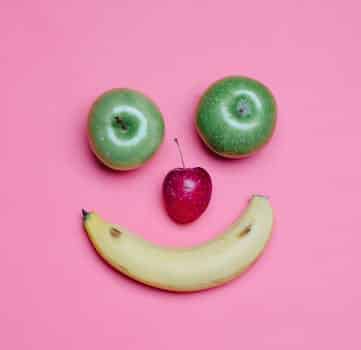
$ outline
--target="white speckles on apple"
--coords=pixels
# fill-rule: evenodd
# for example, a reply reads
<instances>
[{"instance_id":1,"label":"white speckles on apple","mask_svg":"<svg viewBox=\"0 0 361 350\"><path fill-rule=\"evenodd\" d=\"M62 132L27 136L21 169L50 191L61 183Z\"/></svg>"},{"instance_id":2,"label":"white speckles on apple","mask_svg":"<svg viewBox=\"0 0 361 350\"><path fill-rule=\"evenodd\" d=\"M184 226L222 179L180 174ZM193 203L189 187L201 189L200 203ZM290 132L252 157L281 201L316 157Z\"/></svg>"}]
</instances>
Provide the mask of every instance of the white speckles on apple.
<instances>
[{"instance_id":1,"label":"white speckles on apple","mask_svg":"<svg viewBox=\"0 0 361 350\"><path fill-rule=\"evenodd\" d=\"M190 179L185 179L184 182L184 188L185 192L191 192L196 186L196 184L194 180Z\"/></svg>"}]
</instances>

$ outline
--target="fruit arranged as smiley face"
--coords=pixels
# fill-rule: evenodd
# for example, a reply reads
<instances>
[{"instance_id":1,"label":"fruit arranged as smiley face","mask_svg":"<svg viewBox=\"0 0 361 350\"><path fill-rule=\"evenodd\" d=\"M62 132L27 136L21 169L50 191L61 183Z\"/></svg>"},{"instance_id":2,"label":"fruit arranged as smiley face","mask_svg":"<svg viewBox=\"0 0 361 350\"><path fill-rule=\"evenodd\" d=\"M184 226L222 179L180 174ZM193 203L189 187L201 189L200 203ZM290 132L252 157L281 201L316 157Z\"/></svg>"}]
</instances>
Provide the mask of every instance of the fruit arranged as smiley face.
<instances>
[{"instance_id":1,"label":"fruit arranged as smiley face","mask_svg":"<svg viewBox=\"0 0 361 350\"><path fill-rule=\"evenodd\" d=\"M210 149L221 156L229 158L239 158L250 155L258 150L268 142L272 135L276 124L276 105L275 100L269 89L259 82L250 78L235 76L231 76L218 81L209 87L202 97L197 110L196 123L197 130L201 138Z\"/></svg>"},{"instance_id":2,"label":"fruit arranged as smiley face","mask_svg":"<svg viewBox=\"0 0 361 350\"><path fill-rule=\"evenodd\" d=\"M139 92L128 89L114 89L106 92L97 99L92 106L89 114L88 125L88 138L92 150L99 160L107 166L116 170L126 170L138 168L153 156L162 142L164 137L164 123L162 115L158 108L150 99Z\"/></svg>"}]
</instances>

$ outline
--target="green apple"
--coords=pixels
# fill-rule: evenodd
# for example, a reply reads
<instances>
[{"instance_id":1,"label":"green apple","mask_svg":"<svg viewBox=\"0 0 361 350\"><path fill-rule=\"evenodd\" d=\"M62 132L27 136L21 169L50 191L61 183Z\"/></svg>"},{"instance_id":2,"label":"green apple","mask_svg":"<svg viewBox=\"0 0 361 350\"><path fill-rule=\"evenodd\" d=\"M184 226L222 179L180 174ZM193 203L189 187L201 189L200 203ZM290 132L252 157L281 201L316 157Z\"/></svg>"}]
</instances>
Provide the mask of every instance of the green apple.
<instances>
[{"instance_id":1,"label":"green apple","mask_svg":"<svg viewBox=\"0 0 361 350\"><path fill-rule=\"evenodd\" d=\"M152 157L162 143L164 136L164 123L162 115L158 108L150 99L139 92L128 89L113 89L98 97L92 106L89 114L88 123L88 138L92 150L99 160L109 167L116 170L125 170L134 169L139 167Z\"/></svg>"},{"instance_id":2,"label":"green apple","mask_svg":"<svg viewBox=\"0 0 361 350\"><path fill-rule=\"evenodd\" d=\"M258 150L268 142L272 135L276 124L276 105L275 100L269 89L259 82L250 78L235 76L231 76L218 81L209 87L202 97L198 106L196 120L196 127L200 136L207 146L216 153L224 157L231 158L239 158L250 155Z\"/></svg>"}]
</instances>

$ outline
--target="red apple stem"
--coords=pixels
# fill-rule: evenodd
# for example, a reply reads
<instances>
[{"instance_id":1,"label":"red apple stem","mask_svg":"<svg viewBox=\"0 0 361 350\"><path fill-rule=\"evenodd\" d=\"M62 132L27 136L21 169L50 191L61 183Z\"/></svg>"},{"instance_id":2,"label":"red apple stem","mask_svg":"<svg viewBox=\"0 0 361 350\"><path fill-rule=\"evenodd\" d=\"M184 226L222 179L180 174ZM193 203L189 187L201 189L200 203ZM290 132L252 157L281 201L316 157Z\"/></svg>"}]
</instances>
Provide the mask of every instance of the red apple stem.
<instances>
[{"instance_id":1,"label":"red apple stem","mask_svg":"<svg viewBox=\"0 0 361 350\"><path fill-rule=\"evenodd\" d=\"M176 143L179 153L181 160L181 162L184 169L185 167L185 165L183 156L179 142L177 138L174 138L174 142Z\"/></svg>"}]
</instances>

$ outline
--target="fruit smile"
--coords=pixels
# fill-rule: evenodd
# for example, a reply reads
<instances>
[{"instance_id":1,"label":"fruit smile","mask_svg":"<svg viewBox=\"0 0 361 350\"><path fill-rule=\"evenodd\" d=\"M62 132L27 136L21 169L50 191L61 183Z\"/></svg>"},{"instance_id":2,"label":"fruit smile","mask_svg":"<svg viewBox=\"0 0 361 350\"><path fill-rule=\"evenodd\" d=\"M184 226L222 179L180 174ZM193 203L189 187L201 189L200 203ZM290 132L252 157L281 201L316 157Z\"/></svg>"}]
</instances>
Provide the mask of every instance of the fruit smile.
<instances>
[{"instance_id":1,"label":"fruit smile","mask_svg":"<svg viewBox=\"0 0 361 350\"><path fill-rule=\"evenodd\" d=\"M271 236L273 221L273 212L268 199L262 196L254 196L250 201L248 206L242 215L227 229L211 240L200 245L186 248L167 248L150 243L139 236L120 226L106 222L97 213L82 210L84 226L90 240L95 249L101 257L118 271L142 283L161 289L182 292L190 292L219 286L237 277L251 265L263 251Z\"/></svg>"}]
</instances>

